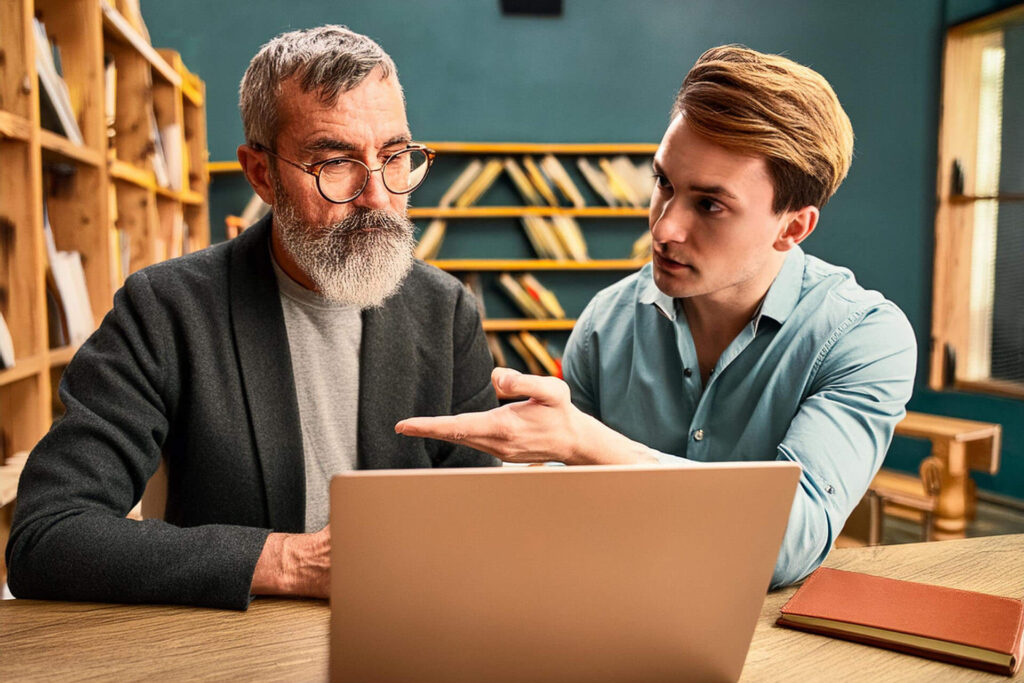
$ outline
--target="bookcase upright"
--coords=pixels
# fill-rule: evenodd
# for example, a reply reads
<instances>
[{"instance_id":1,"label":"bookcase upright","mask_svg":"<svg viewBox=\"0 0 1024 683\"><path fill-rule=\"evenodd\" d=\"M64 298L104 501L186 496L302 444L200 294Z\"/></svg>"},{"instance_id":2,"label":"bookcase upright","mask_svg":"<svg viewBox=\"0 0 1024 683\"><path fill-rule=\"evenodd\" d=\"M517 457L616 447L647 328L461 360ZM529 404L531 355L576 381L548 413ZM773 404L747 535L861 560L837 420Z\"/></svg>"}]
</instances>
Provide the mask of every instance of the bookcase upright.
<instances>
[{"instance_id":1,"label":"bookcase upright","mask_svg":"<svg viewBox=\"0 0 1024 683\"><path fill-rule=\"evenodd\" d=\"M6 545L18 479L26 455L63 410L56 390L60 375L78 348L68 344L53 346L55 316L48 309L48 260L43 221L51 227L56 250L80 253L95 328L107 311L125 275L149 264L209 245L208 190L204 86L173 51L153 49L131 3L121 0L0 0L0 312L12 335L15 365L0 371L0 549ZM80 145L42 125L34 20L41 21L58 57L71 105L85 144ZM178 178L158 182L151 121L166 135L177 136L161 141L175 159L166 164ZM0 583L7 577L0 552Z\"/></svg>"}]
</instances>

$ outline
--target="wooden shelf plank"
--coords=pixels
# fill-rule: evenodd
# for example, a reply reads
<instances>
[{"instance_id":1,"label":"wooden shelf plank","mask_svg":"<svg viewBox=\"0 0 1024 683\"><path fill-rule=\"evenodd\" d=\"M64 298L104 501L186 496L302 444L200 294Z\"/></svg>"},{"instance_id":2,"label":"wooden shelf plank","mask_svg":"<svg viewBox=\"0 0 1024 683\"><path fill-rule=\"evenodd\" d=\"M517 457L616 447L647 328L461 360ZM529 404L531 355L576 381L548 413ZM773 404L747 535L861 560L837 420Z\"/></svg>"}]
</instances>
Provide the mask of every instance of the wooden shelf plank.
<instances>
[{"instance_id":1,"label":"wooden shelf plank","mask_svg":"<svg viewBox=\"0 0 1024 683\"><path fill-rule=\"evenodd\" d=\"M953 203L964 204L979 201L1007 201L1011 202L1020 201L1024 201L1024 193L999 193L992 195L949 195L949 201Z\"/></svg>"},{"instance_id":2,"label":"wooden shelf plank","mask_svg":"<svg viewBox=\"0 0 1024 683\"><path fill-rule=\"evenodd\" d=\"M131 45L150 63L156 73L173 85L178 87L182 87L182 80L179 75L117 10L106 0L101 0L104 27L109 35L121 42Z\"/></svg>"},{"instance_id":3,"label":"wooden shelf plank","mask_svg":"<svg viewBox=\"0 0 1024 683\"><path fill-rule=\"evenodd\" d=\"M37 355L21 358L16 358L15 366L11 368L0 370L0 386L6 386L22 380L37 374L44 369L44 363L42 355Z\"/></svg>"},{"instance_id":4,"label":"wooden shelf plank","mask_svg":"<svg viewBox=\"0 0 1024 683\"><path fill-rule=\"evenodd\" d=\"M179 194L179 198L182 203L192 205L201 205L205 203L202 193L191 191L185 191Z\"/></svg>"},{"instance_id":5,"label":"wooden shelf plank","mask_svg":"<svg viewBox=\"0 0 1024 683\"><path fill-rule=\"evenodd\" d=\"M207 170L210 174L225 173L240 173L242 170L239 162L235 161L215 161L207 163Z\"/></svg>"},{"instance_id":6,"label":"wooden shelf plank","mask_svg":"<svg viewBox=\"0 0 1024 683\"><path fill-rule=\"evenodd\" d=\"M27 141L31 135L32 125L28 119L5 111L0 111L0 137Z\"/></svg>"},{"instance_id":7,"label":"wooden shelf plank","mask_svg":"<svg viewBox=\"0 0 1024 683\"><path fill-rule=\"evenodd\" d=\"M40 129L40 144L43 149L74 161L96 167L101 167L105 159L101 153L91 148L77 145L65 137L48 130Z\"/></svg>"},{"instance_id":8,"label":"wooden shelf plank","mask_svg":"<svg viewBox=\"0 0 1024 683\"><path fill-rule=\"evenodd\" d=\"M593 155L604 154L653 155L659 146L655 143L489 143L457 142L444 142L438 141L422 143L440 153L459 154L549 154L576 155Z\"/></svg>"},{"instance_id":9,"label":"wooden shelf plank","mask_svg":"<svg viewBox=\"0 0 1024 683\"><path fill-rule=\"evenodd\" d=\"M587 218L647 218L649 214L648 208L630 207L586 207L582 208L566 207L505 206L484 206L480 207L452 208L425 207L409 209L409 218L436 218L457 219L480 218L515 218L527 216L542 216L547 217L559 215Z\"/></svg>"},{"instance_id":10,"label":"wooden shelf plank","mask_svg":"<svg viewBox=\"0 0 1024 683\"><path fill-rule=\"evenodd\" d=\"M653 155L659 146L655 143L545 143L483 143L461 142L422 142L427 146L441 154L546 154L577 155L615 155L619 154L636 155ZM214 161L208 163L209 173L224 173L241 172L241 167L237 161Z\"/></svg>"},{"instance_id":11,"label":"wooden shelf plank","mask_svg":"<svg viewBox=\"0 0 1024 683\"><path fill-rule=\"evenodd\" d=\"M157 187L155 176L152 171L145 170L137 167L132 164L116 159L109 160L109 167L110 177L134 184L145 189L156 191Z\"/></svg>"},{"instance_id":12,"label":"wooden shelf plank","mask_svg":"<svg viewBox=\"0 0 1024 683\"><path fill-rule=\"evenodd\" d=\"M572 319L550 320L520 319L487 319L482 322L484 332L505 332L525 330L534 331L565 331L572 330L576 321Z\"/></svg>"},{"instance_id":13,"label":"wooden shelf plank","mask_svg":"<svg viewBox=\"0 0 1024 683\"><path fill-rule=\"evenodd\" d=\"M49 355L49 365L51 368L65 366L69 363L74 355L81 346L68 346L50 350Z\"/></svg>"},{"instance_id":14,"label":"wooden shelf plank","mask_svg":"<svg viewBox=\"0 0 1024 683\"><path fill-rule=\"evenodd\" d=\"M432 260L427 262L445 271L539 271L580 271L637 270L647 263L649 259L612 259L581 261L538 259L506 260L493 259L450 259L446 260Z\"/></svg>"}]
</instances>

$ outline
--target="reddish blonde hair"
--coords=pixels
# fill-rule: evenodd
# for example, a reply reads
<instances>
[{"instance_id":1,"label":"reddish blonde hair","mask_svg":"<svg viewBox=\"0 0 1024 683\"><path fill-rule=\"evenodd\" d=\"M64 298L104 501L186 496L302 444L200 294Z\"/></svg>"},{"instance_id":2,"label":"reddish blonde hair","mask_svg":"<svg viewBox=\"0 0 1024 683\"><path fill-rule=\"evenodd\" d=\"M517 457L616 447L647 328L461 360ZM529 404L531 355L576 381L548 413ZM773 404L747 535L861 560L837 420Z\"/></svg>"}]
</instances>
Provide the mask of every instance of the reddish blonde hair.
<instances>
[{"instance_id":1,"label":"reddish blonde hair","mask_svg":"<svg viewBox=\"0 0 1024 683\"><path fill-rule=\"evenodd\" d=\"M811 206L822 207L835 192L847 174L852 159L854 138L851 124L831 86L821 75L809 68L777 55L764 54L738 45L727 45L710 49L701 56L687 75L675 99L672 115L683 114L692 130L702 137L733 151L765 157L774 187L773 209L776 213Z\"/></svg>"}]
</instances>

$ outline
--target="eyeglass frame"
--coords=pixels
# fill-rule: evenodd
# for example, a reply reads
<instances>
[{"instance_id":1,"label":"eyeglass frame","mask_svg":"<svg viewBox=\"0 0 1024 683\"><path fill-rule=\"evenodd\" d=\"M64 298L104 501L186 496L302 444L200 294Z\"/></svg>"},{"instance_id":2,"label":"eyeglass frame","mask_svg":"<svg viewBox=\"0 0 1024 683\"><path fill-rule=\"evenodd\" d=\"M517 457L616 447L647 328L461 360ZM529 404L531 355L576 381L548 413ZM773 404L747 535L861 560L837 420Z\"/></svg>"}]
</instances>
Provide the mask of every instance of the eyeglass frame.
<instances>
[{"instance_id":1,"label":"eyeglass frame","mask_svg":"<svg viewBox=\"0 0 1024 683\"><path fill-rule=\"evenodd\" d=\"M424 145L410 144L404 148L392 154L376 169L371 168L361 160L352 157L340 156L313 163L298 162L284 157L258 142L253 142L249 144L255 150L264 152L293 166L306 173L315 177L315 184L320 195L327 201L334 204L345 204L356 200L365 190L370 180L372 173L380 171L383 184L388 192L395 195L406 195L416 190L424 181L436 157L436 152ZM320 184L320 174L325 166L341 161L353 162L367 169L363 185L351 198L339 201L329 198L322 190ZM383 172L384 167L396 156L412 151L419 151L424 152L427 158L427 168L419 182L415 186L403 191L392 190L388 185Z\"/></svg>"}]
</instances>

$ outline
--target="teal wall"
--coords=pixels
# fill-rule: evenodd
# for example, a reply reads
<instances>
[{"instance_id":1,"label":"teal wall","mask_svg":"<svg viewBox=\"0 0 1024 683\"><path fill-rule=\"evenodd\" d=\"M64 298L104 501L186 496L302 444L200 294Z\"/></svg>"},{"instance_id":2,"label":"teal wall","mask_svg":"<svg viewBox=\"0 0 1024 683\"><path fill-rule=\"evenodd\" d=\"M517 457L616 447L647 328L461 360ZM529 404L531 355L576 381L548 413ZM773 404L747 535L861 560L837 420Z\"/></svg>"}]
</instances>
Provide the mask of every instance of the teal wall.
<instances>
[{"instance_id":1,"label":"teal wall","mask_svg":"<svg viewBox=\"0 0 1024 683\"><path fill-rule=\"evenodd\" d=\"M945 26L1006 5L1002 0L882 0L811 2L800 0L687 0L565 0L565 16L555 19L501 18L497 0L249 1L142 0L142 7L155 45L178 48L187 64L207 81L211 159L230 160L242 138L237 109L237 85L250 58L267 39L282 31L325 23L343 23L378 40L395 59L406 94L413 135L425 140L658 142L665 127L671 101L686 71L705 48L734 41L762 51L780 52L819 71L832 83L851 118L856 135L856 155L849 177L823 213L820 227L805 245L810 253L851 268L865 286L881 290L905 310L917 334L921 353L918 386L910 408L1003 423L1005 430L1003 471L996 477L978 477L981 488L1024 498L1024 402L927 390L923 387L929 336L937 126L942 36ZM212 188L211 215L216 238L225 214L239 212L249 192L240 178L217 177ZM544 276L563 297L570 313L578 312L591 292L616 276L597 274L587 278ZM642 221L630 226L585 226L592 250L619 253L643 227ZM506 244L508 231L488 230L473 238L480 256L508 255L527 248L522 238ZM888 462L912 470L926 451L925 445L897 438ZM427 205L453 170L440 166L433 189L422 189L416 201ZM459 249L455 234L445 249Z\"/></svg>"}]
</instances>

